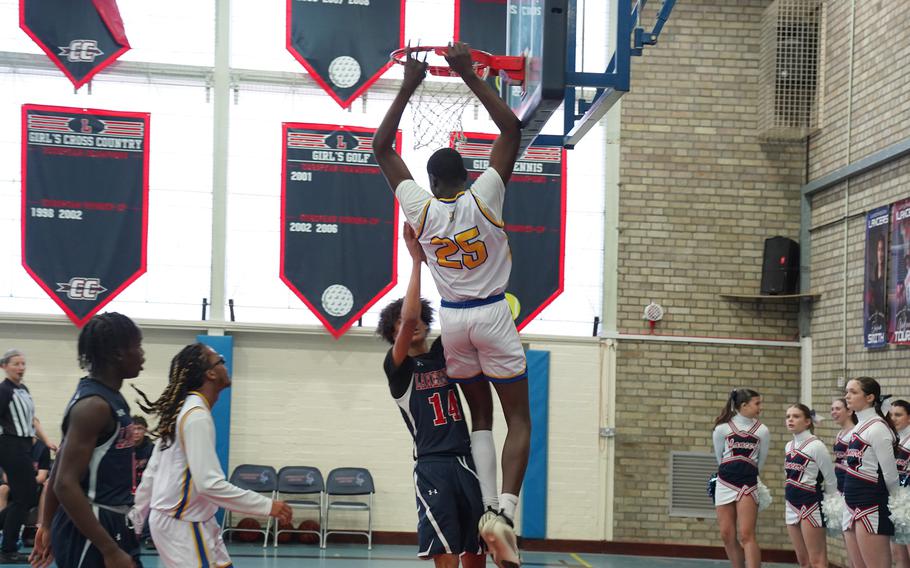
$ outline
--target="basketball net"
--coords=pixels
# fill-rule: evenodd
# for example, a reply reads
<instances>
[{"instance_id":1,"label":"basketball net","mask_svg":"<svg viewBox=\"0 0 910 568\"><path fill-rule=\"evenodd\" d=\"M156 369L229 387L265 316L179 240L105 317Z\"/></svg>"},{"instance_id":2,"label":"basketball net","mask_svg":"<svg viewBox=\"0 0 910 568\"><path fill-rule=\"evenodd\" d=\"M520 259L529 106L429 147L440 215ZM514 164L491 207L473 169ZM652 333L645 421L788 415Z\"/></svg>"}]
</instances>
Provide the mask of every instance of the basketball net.
<instances>
[{"instance_id":1,"label":"basketball net","mask_svg":"<svg viewBox=\"0 0 910 568\"><path fill-rule=\"evenodd\" d=\"M464 139L462 120L466 107L474 100L474 95L460 79L443 79L430 83L424 81L412 97L410 103L414 140L413 149L417 150L426 147L436 149L450 146L450 142ZM480 79L486 79L487 71L485 69Z\"/></svg>"}]
</instances>

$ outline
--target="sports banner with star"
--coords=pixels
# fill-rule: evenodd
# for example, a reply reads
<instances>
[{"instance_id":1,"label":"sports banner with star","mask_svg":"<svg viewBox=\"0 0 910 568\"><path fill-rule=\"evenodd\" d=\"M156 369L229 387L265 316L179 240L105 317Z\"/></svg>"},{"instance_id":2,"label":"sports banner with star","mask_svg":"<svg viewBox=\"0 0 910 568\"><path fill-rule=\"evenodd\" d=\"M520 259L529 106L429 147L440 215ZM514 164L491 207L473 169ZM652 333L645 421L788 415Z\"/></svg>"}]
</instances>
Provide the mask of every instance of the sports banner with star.
<instances>
[{"instance_id":1,"label":"sports banner with star","mask_svg":"<svg viewBox=\"0 0 910 568\"><path fill-rule=\"evenodd\" d=\"M390 53L404 46L405 0L287 0L286 48L304 67L311 76L342 108L347 108L377 80L392 65Z\"/></svg>"},{"instance_id":2,"label":"sports banner with star","mask_svg":"<svg viewBox=\"0 0 910 568\"><path fill-rule=\"evenodd\" d=\"M116 0L20 0L20 27L46 54L52 61L71 81L77 89L89 81L98 73L130 49Z\"/></svg>"},{"instance_id":3,"label":"sports banner with star","mask_svg":"<svg viewBox=\"0 0 910 568\"><path fill-rule=\"evenodd\" d=\"M517 329L521 330L563 292L564 284L566 190L566 150L560 146L531 145L516 163L506 189L503 210L503 217L512 255L512 270L506 294ZM495 135L476 133L452 134L453 147L461 154L468 173L469 185L489 166L489 158Z\"/></svg>"},{"instance_id":4,"label":"sports banner with star","mask_svg":"<svg viewBox=\"0 0 910 568\"><path fill-rule=\"evenodd\" d=\"M368 309L394 286L397 280L396 266L398 205L372 154L372 145L375 129L332 125L283 123L282 162L280 278L308 307L336 339L345 333ZM400 132L395 142L400 149Z\"/></svg>"},{"instance_id":5,"label":"sports banner with star","mask_svg":"<svg viewBox=\"0 0 910 568\"><path fill-rule=\"evenodd\" d=\"M81 326L146 271L148 208L148 172L149 114L35 105L22 106L22 262L25 269L76 325Z\"/></svg>"}]
</instances>

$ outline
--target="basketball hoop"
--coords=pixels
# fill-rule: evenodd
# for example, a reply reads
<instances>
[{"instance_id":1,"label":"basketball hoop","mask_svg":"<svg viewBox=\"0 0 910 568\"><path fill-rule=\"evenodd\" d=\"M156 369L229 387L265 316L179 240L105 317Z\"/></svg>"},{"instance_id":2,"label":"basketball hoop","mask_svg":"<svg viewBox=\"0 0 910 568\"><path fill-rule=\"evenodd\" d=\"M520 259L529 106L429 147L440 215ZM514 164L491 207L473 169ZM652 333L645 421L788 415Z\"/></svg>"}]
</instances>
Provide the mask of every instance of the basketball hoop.
<instances>
[{"instance_id":1,"label":"basketball hoop","mask_svg":"<svg viewBox=\"0 0 910 568\"><path fill-rule=\"evenodd\" d=\"M420 59L427 61L427 73L442 79L431 83L424 81L415 93L410 102L414 139L413 146L415 150L426 147L448 147L451 140L463 138L462 117L466 108L474 97L461 80L453 81L448 79L461 77L449 67L444 55L448 52L448 46L418 46L399 49L391 53L390 58L395 64L404 65L409 54L423 54ZM506 75L511 80L522 84L524 77L525 57L495 56L482 50L469 49L473 63L474 72L484 81L491 75Z\"/></svg>"},{"instance_id":2,"label":"basketball hoop","mask_svg":"<svg viewBox=\"0 0 910 568\"><path fill-rule=\"evenodd\" d=\"M524 78L525 58L518 56L496 56L484 51L475 49L469 49L473 63L475 73L482 78L486 77L492 72L493 76L504 72L512 81L523 83ZM394 63L404 65L408 54L424 53L428 57L435 58L427 65L427 72L435 76L444 77L458 77L459 75L449 67L448 63L444 58L449 46L419 46L408 48L402 48L394 51L389 55ZM442 58L441 63L434 60L438 58Z\"/></svg>"}]
</instances>

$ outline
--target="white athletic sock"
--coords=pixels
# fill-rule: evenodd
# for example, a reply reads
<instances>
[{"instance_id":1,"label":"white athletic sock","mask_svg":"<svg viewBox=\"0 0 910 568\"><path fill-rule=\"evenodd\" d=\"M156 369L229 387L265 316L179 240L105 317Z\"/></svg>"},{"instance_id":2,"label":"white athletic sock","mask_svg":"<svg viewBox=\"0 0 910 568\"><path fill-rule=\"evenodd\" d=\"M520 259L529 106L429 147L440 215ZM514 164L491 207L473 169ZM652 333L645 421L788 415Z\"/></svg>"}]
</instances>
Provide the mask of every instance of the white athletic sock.
<instances>
[{"instance_id":1,"label":"white athletic sock","mask_svg":"<svg viewBox=\"0 0 910 568\"><path fill-rule=\"evenodd\" d=\"M497 461L495 444L491 430L478 430L471 433L471 451L479 480L484 508L491 507L495 510L499 508L497 485Z\"/></svg>"},{"instance_id":2,"label":"white athletic sock","mask_svg":"<svg viewBox=\"0 0 910 568\"><path fill-rule=\"evenodd\" d=\"M501 508L503 513L508 519L513 521L518 504L518 496L513 494L503 493L500 497Z\"/></svg>"}]
</instances>

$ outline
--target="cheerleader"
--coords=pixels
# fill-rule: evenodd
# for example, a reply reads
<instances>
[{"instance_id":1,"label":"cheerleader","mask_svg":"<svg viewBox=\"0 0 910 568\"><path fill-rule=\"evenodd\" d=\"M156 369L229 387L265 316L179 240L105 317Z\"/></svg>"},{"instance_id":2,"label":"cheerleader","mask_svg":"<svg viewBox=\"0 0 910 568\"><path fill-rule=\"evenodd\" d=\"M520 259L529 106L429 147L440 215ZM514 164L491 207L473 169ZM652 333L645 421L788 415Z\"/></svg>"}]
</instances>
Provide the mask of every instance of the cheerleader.
<instances>
[{"instance_id":1,"label":"cheerleader","mask_svg":"<svg viewBox=\"0 0 910 568\"><path fill-rule=\"evenodd\" d=\"M895 452L900 485L905 486L910 485L910 403L903 400L897 400L892 403L889 413L892 423L897 431L898 443ZM910 545L904 545L891 542L891 549L895 564L899 568L910 568Z\"/></svg>"},{"instance_id":2,"label":"cheerleader","mask_svg":"<svg viewBox=\"0 0 910 568\"><path fill-rule=\"evenodd\" d=\"M833 399L831 406L831 416L833 420L840 428L833 446L833 452L838 492L843 495L847 469L846 460L850 436L857 421L855 413L847 407L845 398ZM855 533L850 531L844 531L843 536L847 552L853 568L865 568L858 550Z\"/></svg>"},{"instance_id":3,"label":"cheerleader","mask_svg":"<svg viewBox=\"0 0 910 568\"><path fill-rule=\"evenodd\" d=\"M758 509L758 475L768 454L770 435L767 427L758 420L762 406L762 399L759 393L750 389L735 389L730 394L723 410L716 420L713 435L715 455L719 465L715 494L715 504L721 535L728 558L734 567L758 567L761 563L761 553L755 537L755 528Z\"/></svg>"},{"instance_id":4,"label":"cheerleader","mask_svg":"<svg viewBox=\"0 0 910 568\"><path fill-rule=\"evenodd\" d=\"M794 404L788 408L786 415L786 427L793 435L793 439L787 444L785 452L785 469L786 521L788 532L796 553L800 567L827 568L825 521L822 515L823 487L825 494L836 495L837 481L833 463L824 443L814 436L813 413L804 404Z\"/></svg>"},{"instance_id":5,"label":"cheerleader","mask_svg":"<svg viewBox=\"0 0 910 568\"><path fill-rule=\"evenodd\" d=\"M898 488L898 476L894 454L895 433L892 426L881 412L882 397L880 384L870 377L858 377L847 382L845 397L848 407L856 413L858 422L850 437L847 453L847 475L844 488L844 494L848 512L844 519L844 530L854 532L860 562L852 558L854 566L864 565L868 568L891 568L890 538L894 533L894 526L890 518L887 498Z\"/></svg>"}]
</instances>

